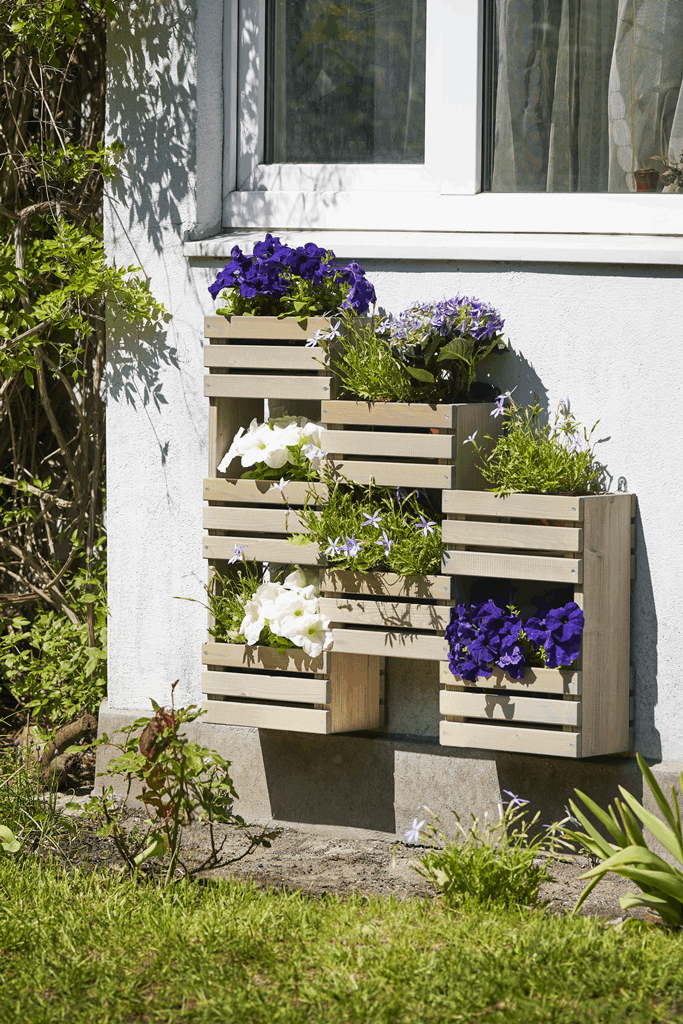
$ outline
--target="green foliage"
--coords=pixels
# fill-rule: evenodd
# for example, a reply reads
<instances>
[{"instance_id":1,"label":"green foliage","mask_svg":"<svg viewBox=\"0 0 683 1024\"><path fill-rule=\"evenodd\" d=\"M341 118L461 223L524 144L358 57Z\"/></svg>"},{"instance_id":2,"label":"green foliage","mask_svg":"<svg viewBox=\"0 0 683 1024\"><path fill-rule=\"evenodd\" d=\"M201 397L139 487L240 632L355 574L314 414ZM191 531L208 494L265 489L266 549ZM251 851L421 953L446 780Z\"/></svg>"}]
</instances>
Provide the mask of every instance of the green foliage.
<instances>
[{"instance_id":1,"label":"green foliage","mask_svg":"<svg viewBox=\"0 0 683 1024\"><path fill-rule=\"evenodd\" d=\"M671 786L671 804L666 798L644 759L637 753L639 767L664 820L645 808L623 787L619 787L623 800L615 800L616 812L610 804L607 813L586 795L576 790L577 795L614 842L606 840L581 810L570 800L572 811L586 832L565 829L566 836L584 847L600 863L580 877L590 880L574 909L575 913L595 886L609 871L633 881L641 889L642 895L630 894L619 898L622 908L646 907L656 911L668 926L680 928L683 924L683 834L678 796L675 786ZM645 826L681 867L671 865L648 848L641 825ZM683 791L683 773L680 773L680 784Z\"/></svg>"},{"instance_id":2,"label":"green foliage","mask_svg":"<svg viewBox=\"0 0 683 1024\"><path fill-rule=\"evenodd\" d=\"M21 851L21 843L10 829L0 823L0 854L12 854Z\"/></svg>"},{"instance_id":3,"label":"green foliage","mask_svg":"<svg viewBox=\"0 0 683 1024\"><path fill-rule=\"evenodd\" d=\"M0 681L35 719L46 723L61 723L77 717L85 710L95 715L106 692L107 620L106 589L106 565L102 548L100 562L88 572L82 568L73 573L66 590L70 608L79 613L80 617L75 623L64 611L40 607L32 619L18 615L0 619L0 628L5 627L0 636ZM88 621L88 608L93 612L93 644L90 635Z\"/></svg>"},{"instance_id":4,"label":"green foliage","mask_svg":"<svg viewBox=\"0 0 683 1024\"><path fill-rule=\"evenodd\" d=\"M157 871L165 884L223 866L252 852L259 846L268 847L279 832L262 829L254 834L241 816L234 813L233 804L237 796L229 771L231 763L216 752L188 739L182 732L204 712L198 707L175 709L173 702L174 683L172 689L172 705L168 710L151 701L155 714L151 719L141 718L125 729L123 742L113 743L105 734L99 742L114 747L120 754L107 765L107 774L122 776L125 782L125 800L129 798L134 785L142 785L138 799L143 803L150 817L146 828L129 833L123 823L125 812L123 805L115 800L111 786L90 800L85 810L103 819L98 835L111 836L129 871L134 872L145 862L157 861ZM210 839L210 851L201 863L190 866L182 857L183 830L194 821L206 824ZM244 831L250 844L239 858L223 857L214 831L217 824L232 825ZM161 865L167 853L168 863Z\"/></svg>"},{"instance_id":5,"label":"green foliage","mask_svg":"<svg viewBox=\"0 0 683 1024\"><path fill-rule=\"evenodd\" d=\"M33 0L4 0L0 5L0 17L3 22L8 22L9 36L5 41L3 56L5 60L20 47L39 52L43 63L60 66L60 47L73 47L88 27L87 11L104 12L110 17L114 17L117 5L111 0L89 0L88 4L80 0L43 0L39 4Z\"/></svg>"},{"instance_id":6,"label":"green foliage","mask_svg":"<svg viewBox=\"0 0 683 1024\"><path fill-rule=\"evenodd\" d=\"M427 401L433 392L433 385L422 383L410 373L406 364L397 359L390 341L377 333L377 323L374 318L366 322L358 322L346 316L343 320L344 332L331 350L331 366L339 381L342 395L353 397L363 401L402 402L414 402Z\"/></svg>"},{"instance_id":7,"label":"green foliage","mask_svg":"<svg viewBox=\"0 0 683 1024\"><path fill-rule=\"evenodd\" d=\"M473 817L472 825L466 830L461 824L459 815L454 812L459 834L457 842L450 839L440 826L438 816L432 815L435 822L426 826L423 833L427 839L438 844L438 848L430 849L411 865L418 873L437 886L449 902L458 903L469 898L484 903L530 906L538 902L540 886L550 879L545 858L558 857L562 849L569 846L561 837L561 824L554 825L542 832L532 835L540 812L527 821L526 802L513 797L504 808L499 804L499 821L492 825Z\"/></svg>"},{"instance_id":8,"label":"green foliage","mask_svg":"<svg viewBox=\"0 0 683 1024\"><path fill-rule=\"evenodd\" d=\"M60 839L73 835L73 824L58 813L56 807L56 789L54 785L45 788L41 778L41 768L39 760L33 755L16 749L0 750L0 838L0 845L4 845L6 853L32 854L40 850L56 850Z\"/></svg>"},{"instance_id":9,"label":"green foliage","mask_svg":"<svg viewBox=\"0 0 683 1024\"><path fill-rule=\"evenodd\" d=\"M594 493L600 489L601 466L597 463L590 440L597 424L588 433L584 427L583 433L565 404L561 402L553 423L542 423L540 406L536 403L523 409L510 399L510 405L504 409L505 429L488 455L484 455L476 440L472 441L480 456L482 476L493 486L489 489L498 494L508 494L513 492L554 494L569 493L580 495Z\"/></svg>"},{"instance_id":10,"label":"green foliage","mask_svg":"<svg viewBox=\"0 0 683 1024\"><path fill-rule=\"evenodd\" d=\"M328 489L326 494L308 493L306 506L297 514L309 532L304 536L307 541L316 539L331 568L367 572L387 569L402 575L425 575L439 571L443 546L441 540L440 515L433 510L426 494L415 491L406 493L399 489L356 486L340 477L333 477L327 473ZM354 537L360 548L355 555L337 548ZM365 525L373 516L374 524Z\"/></svg>"}]
</instances>

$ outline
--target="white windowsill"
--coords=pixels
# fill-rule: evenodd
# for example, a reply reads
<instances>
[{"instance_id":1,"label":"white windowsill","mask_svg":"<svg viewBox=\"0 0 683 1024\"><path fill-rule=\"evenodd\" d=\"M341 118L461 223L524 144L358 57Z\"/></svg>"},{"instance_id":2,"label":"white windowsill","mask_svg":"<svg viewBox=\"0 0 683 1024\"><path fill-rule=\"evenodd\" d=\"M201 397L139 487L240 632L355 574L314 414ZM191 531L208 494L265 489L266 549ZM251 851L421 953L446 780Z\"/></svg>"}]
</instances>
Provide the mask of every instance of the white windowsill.
<instances>
[{"instance_id":1,"label":"white windowsill","mask_svg":"<svg viewBox=\"0 0 683 1024\"><path fill-rule=\"evenodd\" d=\"M333 250L338 258L383 259L414 261L439 260L553 262L654 265L683 265L683 236L588 234L501 233L335 230L308 229L291 231L272 228L272 232L294 247L312 241ZM236 230L205 239L183 243L185 257L227 261L234 244L250 253L255 242L264 237L266 228Z\"/></svg>"}]
</instances>

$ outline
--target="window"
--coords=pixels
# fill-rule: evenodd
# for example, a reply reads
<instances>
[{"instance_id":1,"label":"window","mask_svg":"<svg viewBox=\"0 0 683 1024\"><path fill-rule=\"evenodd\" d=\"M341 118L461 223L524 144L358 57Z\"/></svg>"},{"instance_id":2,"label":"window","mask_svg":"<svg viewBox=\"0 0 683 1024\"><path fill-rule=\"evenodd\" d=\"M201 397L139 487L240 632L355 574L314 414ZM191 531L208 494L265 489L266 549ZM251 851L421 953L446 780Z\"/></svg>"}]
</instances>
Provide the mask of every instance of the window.
<instances>
[{"instance_id":1,"label":"window","mask_svg":"<svg viewBox=\"0 0 683 1024\"><path fill-rule=\"evenodd\" d=\"M683 0L226 0L224 55L225 130L223 224L230 231L292 230L385 233L381 255L396 249L399 234L422 233L425 253L436 237L470 239L475 248L508 260L525 249L536 260L550 244L559 253L579 252L585 235L602 240L590 242L591 252L618 263L621 236L630 235L634 262L678 262L683 225L683 203L678 196L662 194L663 178L651 190L657 155L678 158L683 147ZM346 19L341 29L329 13L343 8ZM622 77L620 90L613 88L617 71Z\"/></svg>"}]
</instances>

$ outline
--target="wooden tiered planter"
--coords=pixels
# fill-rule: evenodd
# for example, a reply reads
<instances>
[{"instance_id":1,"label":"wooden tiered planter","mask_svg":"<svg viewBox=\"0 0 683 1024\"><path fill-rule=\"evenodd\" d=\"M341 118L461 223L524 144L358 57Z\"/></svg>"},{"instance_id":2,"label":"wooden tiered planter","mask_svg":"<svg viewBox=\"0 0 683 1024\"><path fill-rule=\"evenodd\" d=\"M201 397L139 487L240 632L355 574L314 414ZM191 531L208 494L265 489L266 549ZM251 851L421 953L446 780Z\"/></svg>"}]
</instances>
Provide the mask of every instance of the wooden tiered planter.
<instances>
[{"instance_id":1,"label":"wooden tiered planter","mask_svg":"<svg viewBox=\"0 0 683 1024\"><path fill-rule=\"evenodd\" d=\"M440 725L441 745L581 758L629 751L630 744L629 721L630 672L629 668L630 594L633 560L635 496L621 493L579 497L514 494L502 499L492 494L453 490L443 493L443 540L450 548L443 554L442 571L464 577L483 577L554 582L573 586L573 599L584 610L585 622L580 658L572 670L530 669L519 682L499 671L473 685L452 675L447 662L442 662L440 712L447 717Z\"/></svg>"}]
</instances>

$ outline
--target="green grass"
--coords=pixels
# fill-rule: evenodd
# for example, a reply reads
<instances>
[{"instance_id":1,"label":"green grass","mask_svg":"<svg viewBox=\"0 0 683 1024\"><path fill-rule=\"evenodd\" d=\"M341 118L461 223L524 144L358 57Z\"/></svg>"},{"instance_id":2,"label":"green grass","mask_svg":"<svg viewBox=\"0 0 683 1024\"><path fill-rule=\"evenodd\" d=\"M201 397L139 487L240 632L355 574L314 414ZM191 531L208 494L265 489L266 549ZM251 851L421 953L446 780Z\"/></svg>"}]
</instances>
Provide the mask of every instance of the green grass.
<instances>
[{"instance_id":1,"label":"green grass","mask_svg":"<svg viewBox=\"0 0 683 1024\"><path fill-rule=\"evenodd\" d=\"M5 1024L143 1022L211 1022L217 1024L292 1024L296 1023L413 1024L489 1020L511 1022L636 1022L683 1021L683 935L634 923L619 929L592 919L556 919L541 912L466 906L450 912L440 902L318 899L257 891L245 884L181 885L163 890L100 871L69 876L29 858L19 861L0 859L0 1020Z\"/></svg>"}]
</instances>

